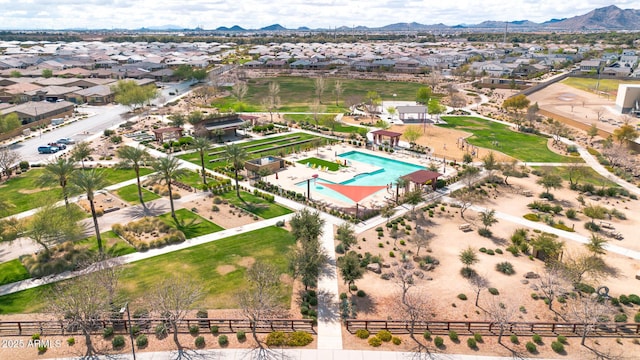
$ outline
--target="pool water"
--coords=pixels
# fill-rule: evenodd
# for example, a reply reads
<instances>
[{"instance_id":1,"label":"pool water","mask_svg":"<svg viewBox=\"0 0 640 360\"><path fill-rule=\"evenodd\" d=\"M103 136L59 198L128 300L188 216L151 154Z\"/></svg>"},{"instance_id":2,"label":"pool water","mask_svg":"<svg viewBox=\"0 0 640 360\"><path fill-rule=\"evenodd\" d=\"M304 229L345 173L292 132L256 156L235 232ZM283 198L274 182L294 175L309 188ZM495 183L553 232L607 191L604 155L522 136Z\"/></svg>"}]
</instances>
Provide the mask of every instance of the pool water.
<instances>
[{"instance_id":1,"label":"pool water","mask_svg":"<svg viewBox=\"0 0 640 360\"><path fill-rule=\"evenodd\" d=\"M352 151L337 156L348 161L354 161L373 165L382 169L369 173L359 174L348 180L341 182L343 185L366 186L383 186L396 181L400 177L416 171L426 169L421 166L356 151ZM313 194L320 194L346 203L353 204L352 200L338 192L324 186L320 183L335 183L318 177L315 181L311 179L311 196L313 199ZM307 187L307 180L296 184L300 188L306 193Z\"/></svg>"}]
</instances>

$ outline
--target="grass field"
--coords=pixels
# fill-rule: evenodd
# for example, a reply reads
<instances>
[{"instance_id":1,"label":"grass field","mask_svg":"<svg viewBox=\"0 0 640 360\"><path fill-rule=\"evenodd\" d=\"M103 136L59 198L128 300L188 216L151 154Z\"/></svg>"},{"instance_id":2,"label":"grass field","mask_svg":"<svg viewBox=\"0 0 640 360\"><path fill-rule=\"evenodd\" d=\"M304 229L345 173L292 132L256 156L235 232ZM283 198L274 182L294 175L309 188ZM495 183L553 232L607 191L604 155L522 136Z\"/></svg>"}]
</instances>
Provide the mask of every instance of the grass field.
<instances>
[{"instance_id":1,"label":"grass field","mask_svg":"<svg viewBox=\"0 0 640 360\"><path fill-rule=\"evenodd\" d=\"M594 93L596 90L609 94L611 98L617 96L618 87L621 83L640 84L640 81L636 80L605 79L589 78L584 78L570 77L563 80L561 83L573 87L577 89Z\"/></svg>"},{"instance_id":2,"label":"grass field","mask_svg":"<svg viewBox=\"0 0 640 360\"><path fill-rule=\"evenodd\" d=\"M0 285L3 285L27 279L31 277L19 259L15 259L7 262L0 263Z\"/></svg>"},{"instance_id":3,"label":"grass field","mask_svg":"<svg viewBox=\"0 0 640 360\"><path fill-rule=\"evenodd\" d=\"M176 212L176 216L181 225L177 226L172 218L170 212L159 216L160 219L171 227L176 228L184 233L186 238L188 239L224 230L222 227L186 209L181 209L174 211Z\"/></svg>"},{"instance_id":4,"label":"grass field","mask_svg":"<svg viewBox=\"0 0 640 360\"><path fill-rule=\"evenodd\" d=\"M264 219L268 219L291 213L292 210L278 204L269 202L252 194L242 191L240 193L244 202L237 197L235 191L231 191L220 196L228 201L232 204L256 215Z\"/></svg>"},{"instance_id":5,"label":"grass field","mask_svg":"<svg viewBox=\"0 0 640 360\"><path fill-rule=\"evenodd\" d=\"M135 248L125 241L112 231L108 231L101 233L101 237L105 253L106 253L114 257L122 256L128 254L136 252ZM95 235L82 240L77 241L76 245L84 246L96 254L98 253L97 241Z\"/></svg>"},{"instance_id":6,"label":"grass field","mask_svg":"<svg viewBox=\"0 0 640 360\"><path fill-rule=\"evenodd\" d=\"M58 200L62 200L62 193L60 187L54 184L48 187L44 187L37 185L37 181L44 171L43 169L32 169L24 173L13 177L0 185L0 197L14 205L7 210L8 215L12 215L41 206L52 199ZM111 185L134 178L135 174L133 170L127 169L117 169L105 168L104 170L107 180L107 185ZM151 173L151 169L142 168L141 171L141 176Z\"/></svg>"},{"instance_id":7,"label":"grass field","mask_svg":"<svg viewBox=\"0 0 640 360\"><path fill-rule=\"evenodd\" d=\"M139 204L138 189L136 184L131 184L116 190L116 195L123 200L131 204ZM142 188L142 193L144 202L147 203L147 202L161 198L159 195L147 190L144 188Z\"/></svg>"},{"instance_id":8,"label":"grass field","mask_svg":"<svg viewBox=\"0 0 640 360\"><path fill-rule=\"evenodd\" d=\"M268 92L269 84L273 81L279 84L280 88L279 96L281 100L281 105L277 111L282 112L309 112L310 106L316 98L314 84L314 79L303 77L278 77L272 78L251 79L248 84L249 88L247 95L244 99L246 110L233 109L237 111L264 111L260 101ZM326 88L320 102L326 107L325 112L345 112L344 99L355 96L363 98L368 91L377 91L383 100L415 100L417 89L424 85L413 83L376 80L364 80L340 79L342 83L343 93L336 106L336 98L333 92L336 79L329 78L325 79ZM227 106L236 101L229 97L215 102L213 106Z\"/></svg>"},{"instance_id":9,"label":"grass field","mask_svg":"<svg viewBox=\"0 0 640 360\"><path fill-rule=\"evenodd\" d=\"M586 184L584 183L592 184L597 187L601 186L610 187L619 187L618 184L607 179L596 172L596 171L589 167L584 167L585 174L577 181L581 184ZM539 169L544 171L549 172L555 175L559 175L564 181L569 181L569 177L568 168L563 166L545 166L543 167L531 167L534 169Z\"/></svg>"},{"instance_id":10,"label":"grass field","mask_svg":"<svg viewBox=\"0 0 640 360\"><path fill-rule=\"evenodd\" d=\"M315 138L322 139L326 138L305 133L293 133L275 137L256 140L240 144L248 152L257 152L253 154L249 154L249 159L252 159L267 155L276 155L280 152L286 153L290 153L295 149L304 148L311 145L311 140ZM224 155L224 146L212 147L205 156L205 167L208 169L213 169L227 165ZM200 158L198 152L177 156L181 159L200 165ZM294 142L308 140L310 141L300 145L286 146L286 145ZM277 149L273 149L279 146L283 146ZM210 160L216 160L211 163ZM260 152L262 150L265 152Z\"/></svg>"},{"instance_id":11,"label":"grass field","mask_svg":"<svg viewBox=\"0 0 640 360\"><path fill-rule=\"evenodd\" d=\"M475 134L466 140L473 145L502 152L503 153L525 162L555 162L564 163L579 162L583 159L559 155L548 149L547 144L547 138L540 136L513 131L507 126L499 123L472 117L442 117L448 124L439 124L439 126L461 130ZM494 145L494 141L498 141L498 146Z\"/></svg>"},{"instance_id":12,"label":"grass field","mask_svg":"<svg viewBox=\"0 0 640 360\"><path fill-rule=\"evenodd\" d=\"M330 171L337 171L342 166L338 164L338 163L312 157L308 158L297 161L297 162L306 166L308 162L312 165L315 164L317 168L319 166L323 167L327 166Z\"/></svg>"}]
</instances>

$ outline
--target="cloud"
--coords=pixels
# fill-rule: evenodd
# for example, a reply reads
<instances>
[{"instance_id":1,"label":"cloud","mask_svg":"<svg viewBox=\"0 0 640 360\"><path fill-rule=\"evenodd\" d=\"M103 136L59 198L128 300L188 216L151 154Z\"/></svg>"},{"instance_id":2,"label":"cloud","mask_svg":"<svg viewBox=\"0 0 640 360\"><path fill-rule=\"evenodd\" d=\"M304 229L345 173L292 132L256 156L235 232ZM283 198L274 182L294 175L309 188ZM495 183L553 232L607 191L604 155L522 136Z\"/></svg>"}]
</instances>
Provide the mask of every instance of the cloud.
<instances>
[{"instance_id":1,"label":"cloud","mask_svg":"<svg viewBox=\"0 0 640 360\"><path fill-rule=\"evenodd\" d=\"M327 28L363 25L373 27L400 22L417 22L425 24L443 23L449 25L478 23L487 20L507 21L526 20L541 22L556 18L570 17L583 14L596 8L611 5L611 0L564 1L550 0L467 0L445 1L395 0L284 0L280 1L266 0L136 0L26 0L20 1L0 0L0 4L3 10L1 28L8 29L120 28L138 28L171 24L190 28L199 25L209 29L225 26L239 25L245 28L258 28L277 23L289 28L304 26L315 28ZM621 0L612 3L623 9L638 7L637 1Z\"/></svg>"}]
</instances>

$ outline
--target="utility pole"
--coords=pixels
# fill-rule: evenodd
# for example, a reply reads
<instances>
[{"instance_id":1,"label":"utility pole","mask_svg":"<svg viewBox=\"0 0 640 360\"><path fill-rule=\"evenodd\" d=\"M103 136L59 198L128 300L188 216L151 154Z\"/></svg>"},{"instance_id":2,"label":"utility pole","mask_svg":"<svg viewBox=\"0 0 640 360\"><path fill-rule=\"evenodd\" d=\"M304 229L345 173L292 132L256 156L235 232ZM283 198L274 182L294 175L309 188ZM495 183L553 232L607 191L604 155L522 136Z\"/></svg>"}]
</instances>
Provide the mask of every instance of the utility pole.
<instances>
[{"instance_id":1,"label":"utility pole","mask_svg":"<svg viewBox=\"0 0 640 360\"><path fill-rule=\"evenodd\" d=\"M120 313L122 314L126 311L128 323L128 326L127 326L131 343L133 360L136 360L135 350L135 346L134 342L132 329L131 324L131 318L128 303L127 301L122 309L121 307Z\"/></svg>"}]
</instances>

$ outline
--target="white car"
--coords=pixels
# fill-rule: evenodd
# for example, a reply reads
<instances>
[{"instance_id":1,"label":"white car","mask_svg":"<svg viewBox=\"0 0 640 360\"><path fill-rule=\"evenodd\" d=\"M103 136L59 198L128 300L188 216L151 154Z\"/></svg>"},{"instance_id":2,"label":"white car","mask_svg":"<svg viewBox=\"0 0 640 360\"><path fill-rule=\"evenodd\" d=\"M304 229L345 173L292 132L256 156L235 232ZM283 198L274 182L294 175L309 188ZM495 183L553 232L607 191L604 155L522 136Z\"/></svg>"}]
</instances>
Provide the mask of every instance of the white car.
<instances>
[{"instance_id":1,"label":"white car","mask_svg":"<svg viewBox=\"0 0 640 360\"><path fill-rule=\"evenodd\" d=\"M68 145L75 144L75 140L74 140L70 138L61 138L56 141L56 143Z\"/></svg>"}]
</instances>

